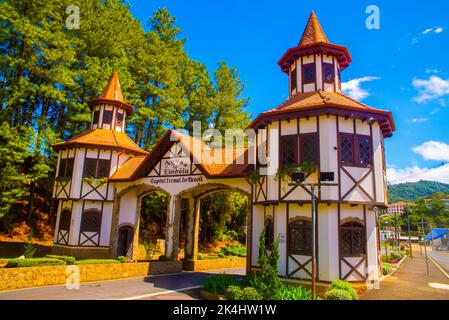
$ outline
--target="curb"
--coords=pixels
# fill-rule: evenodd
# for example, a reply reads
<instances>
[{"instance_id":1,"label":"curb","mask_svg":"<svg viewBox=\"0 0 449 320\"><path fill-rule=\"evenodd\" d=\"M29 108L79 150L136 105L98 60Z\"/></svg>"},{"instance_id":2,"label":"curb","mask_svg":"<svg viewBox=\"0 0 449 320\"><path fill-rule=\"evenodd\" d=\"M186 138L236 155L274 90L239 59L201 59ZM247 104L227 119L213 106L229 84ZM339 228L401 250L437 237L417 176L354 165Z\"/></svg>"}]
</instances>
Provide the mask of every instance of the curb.
<instances>
[{"instance_id":1,"label":"curb","mask_svg":"<svg viewBox=\"0 0 449 320\"><path fill-rule=\"evenodd\" d=\"M410 256L406 255L397 263L395 268L394 269L391 273L387 275L382 275L384 276L380 277L378 281L381 282L387 279L396 273L398 269L399 269L401 265L401 264Z\"/></svg>"}]
</instances>

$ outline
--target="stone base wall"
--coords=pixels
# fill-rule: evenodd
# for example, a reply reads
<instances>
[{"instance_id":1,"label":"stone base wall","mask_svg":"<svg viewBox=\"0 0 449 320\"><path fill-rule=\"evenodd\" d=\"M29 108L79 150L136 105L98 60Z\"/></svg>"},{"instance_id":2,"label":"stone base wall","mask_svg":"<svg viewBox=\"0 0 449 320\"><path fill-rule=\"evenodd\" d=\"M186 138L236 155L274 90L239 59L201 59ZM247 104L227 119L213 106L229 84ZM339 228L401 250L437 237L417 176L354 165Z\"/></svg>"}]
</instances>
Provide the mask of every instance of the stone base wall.
<instances>
[{"instance_id":1,"label":"stone base wall","mask_svg":"<svg viewBox=\"0 0 449 320\"><path fill-rule=\"evenodd\" d=\"M183 263L183 269L190 271L199 271L214 270L231 268L244 267L246 266L246 258L221 258L223 259L218 259L196 260L185 260Z\"/></svg>"},{"instance_id":2,"label":"stone base wall","mask_svg":"<svg viewBox=\"0 0 449 320\"><path fill-rule=\"evenodd\" d=\"M67 276L73 274L73 270L78 266L81 285L86 282L118 279L143 276L154 274L173 273L181 271L182 265L180 261L153 261L155 262L137 263L110 264L74 265L76 266L49 266L35 267L13 268L0 268L0 291L33 287L66 284Z\"/></svg>"},{"instance_id":3,"label":"stone base wall","mask_svg":"<svg viewBox=\"0 0 449 320\"><path fill-rule=\"evenodd\" d=\"M65 246L53 244L52 250L52 254L59 255L63 255L72 256L78 259L107 259L111 258L110 249L109 247L81 247Z\"/></svg>"}]
</instances>

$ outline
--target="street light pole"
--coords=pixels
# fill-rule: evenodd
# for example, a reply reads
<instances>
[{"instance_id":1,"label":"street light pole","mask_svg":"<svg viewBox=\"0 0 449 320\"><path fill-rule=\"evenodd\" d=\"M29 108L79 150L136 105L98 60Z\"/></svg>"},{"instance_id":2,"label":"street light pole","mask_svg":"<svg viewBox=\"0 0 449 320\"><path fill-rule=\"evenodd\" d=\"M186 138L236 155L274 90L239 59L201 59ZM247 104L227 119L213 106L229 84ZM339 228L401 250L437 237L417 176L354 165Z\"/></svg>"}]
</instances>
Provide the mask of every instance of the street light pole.
<instances>
[{"instance_id":1,"label":"street light pole","mask_svg":"<svg viewBox=\"0 0 449 320\"><path fill-rule=\"evenodd\" d=\"M387 260L388 262L388 250L389 238L387 226L388 226L388 221L385 221L385 248Z\"/></svg>"},{"instance_id":2,"label":"street light pole","mask_svg":"<svg viewBox=\"0 0 449 320\"><path fill-rule=\"evenodd\" d=\"M427 275L429 275L429 268L428 261L427 250L426 246L427 247L424 241L425 235L424 227L424 223L423 219L421 219L422 231L424 247L426 263L426 267Z\"/></svg>"},{"instance_id":3,"label":"street light pole","mask_svg":"<svg viewBox=\"0 0 449 320\"><path fill-rule=\"evenodd\" d=\"M315 188L313 184L311 185L312 201L311 205L312 225L312 300L315 300L316 282L316 235L315 231L316 219L315 214L316 216L315 209L315 192L314 194Z\"/></svg>"},{"instance_id":4,"label":"street light pole","mask_svg":"<svg viewBox=\"0 0 449 320\"><path fill-rule=\"evenodd\" d=\"M410 254L410 258L413 259L412 248L411 237L411 233L410 218L409 211L407 207L406 205L405 210L407 214L408 224L408 234L409 242Z\"/></svg>"}]
</instances>

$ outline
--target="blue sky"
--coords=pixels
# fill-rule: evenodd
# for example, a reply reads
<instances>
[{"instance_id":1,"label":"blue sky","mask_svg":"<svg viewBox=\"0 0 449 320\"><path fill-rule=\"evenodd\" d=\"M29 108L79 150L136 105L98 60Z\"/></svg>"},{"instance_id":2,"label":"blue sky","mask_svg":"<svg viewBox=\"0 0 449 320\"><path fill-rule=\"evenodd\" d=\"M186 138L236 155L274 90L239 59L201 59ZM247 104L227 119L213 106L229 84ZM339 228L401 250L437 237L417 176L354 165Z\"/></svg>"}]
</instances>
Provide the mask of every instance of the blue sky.
<instances>
[{"instance_id":1,"label":"blue sky","mask_svg":"<svg viewBox=\"0 0 449 320\"><path fill-rule=\"evenodd\" d=\"M449 116L449 43L449 2L444 0L424 1L368 1L360 0L334 1L323 0L245 1L230 0L216 1L194 0L184 1L150 0L131 0L133 16L142 21L143 26L147 29L147 20L153 11L160 7L166 7L177 19L177 24L182 30L182 37L187 38L186 48L192 58L203 62L211 72L215 70L217 62L223 60L238 69L239 75L247 86L245 93L251 100L249 110L254 116L283 102L287 97L287 76L280 71L277 62L288 48L297 45L311 11L315 11L330 42L348 47L353 59L352 64L342 72L342 80L346 83L347 93L375 108L392 110L397 128L394 136L386 141L389 180L395 183L425 179L449 183L449 165L441 166L442 162L449 161L449 132L447 128ZM377 5L380 10L380 30L368 30L365 26L365 21L368 16L365 12L367 5Z\"/></svg>"}]
</instances>

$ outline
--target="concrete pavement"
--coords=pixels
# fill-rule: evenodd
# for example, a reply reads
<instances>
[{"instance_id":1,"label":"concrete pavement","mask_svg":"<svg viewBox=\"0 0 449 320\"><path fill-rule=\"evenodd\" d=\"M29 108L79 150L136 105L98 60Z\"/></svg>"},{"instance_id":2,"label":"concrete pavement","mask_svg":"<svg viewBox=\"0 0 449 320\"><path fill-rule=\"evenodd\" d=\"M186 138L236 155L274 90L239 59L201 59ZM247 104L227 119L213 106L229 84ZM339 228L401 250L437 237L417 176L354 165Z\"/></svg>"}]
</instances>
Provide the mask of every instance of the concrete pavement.
<instances>
[{"instance_id":1,"label":"concrete pavement","mask_svg":"<svg viewBox=\"0 0 449 320\"><path fill-rule=\"evenodd\" d=\"M59 286L41 287L0 292L0 300L106 300L113 299L142 300L146 299L157 300L168 299L172 300L199 299L199 288L203 283L206 278L212 274L225 273L240 275L245 275L245 268L236 268L232 269L218 270L203 272L184 272L175 274L152 276L119 280L87 283L80 283L80 289L66 289L65 285Z\"/></svg>"},{"instance_id":2,"label":"concrete pavement","mask_svg":"<svg viewBox=\"0 0 449 320\"><path fill-rule=\"evenodd\" d=\"M398 271L391 276L380 283L380 289L374 289L367 292L361 299L364 300L449 300L449 279L429 258L429 275L426 274L426 262L424 256L420 256L419 252L414 252L413 260L409 258L403 262Z\"/></svg>"}]
</instances>

